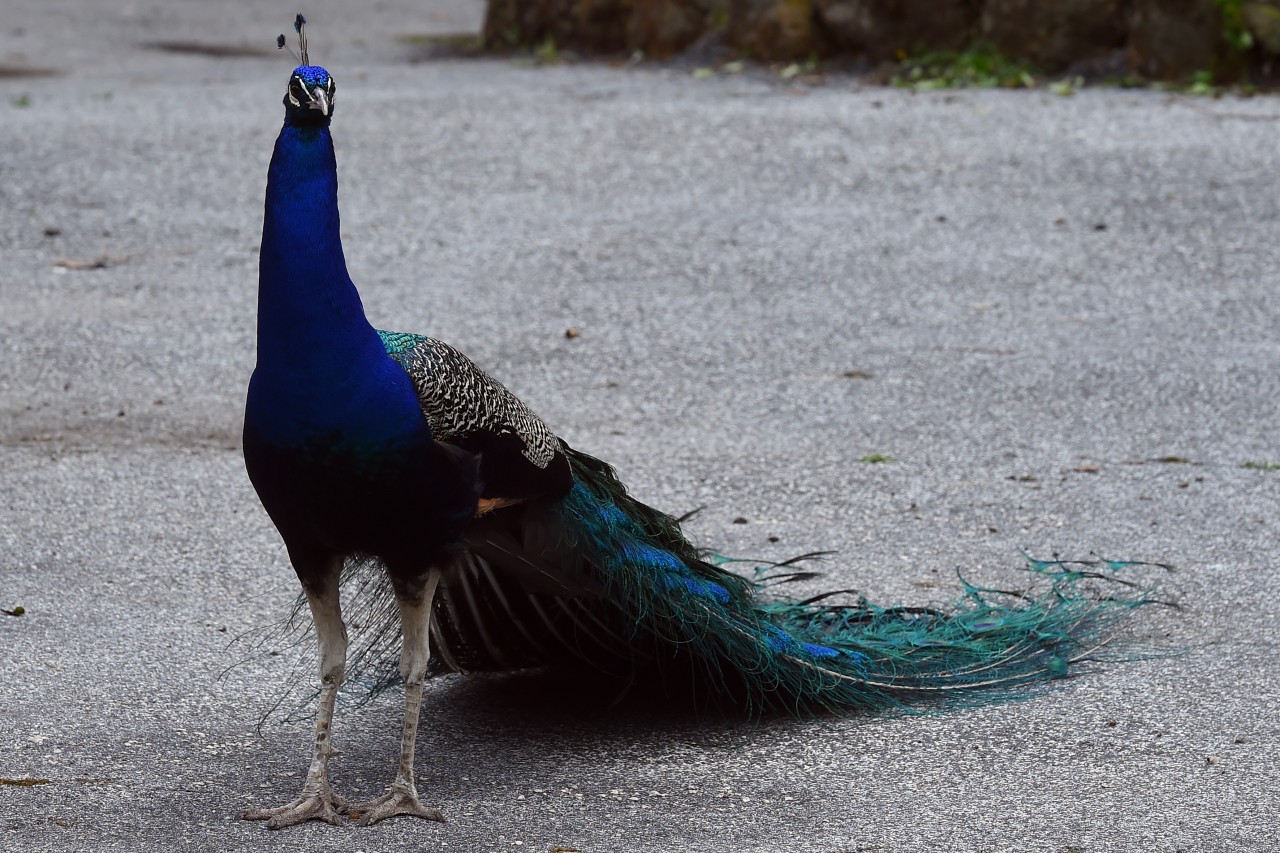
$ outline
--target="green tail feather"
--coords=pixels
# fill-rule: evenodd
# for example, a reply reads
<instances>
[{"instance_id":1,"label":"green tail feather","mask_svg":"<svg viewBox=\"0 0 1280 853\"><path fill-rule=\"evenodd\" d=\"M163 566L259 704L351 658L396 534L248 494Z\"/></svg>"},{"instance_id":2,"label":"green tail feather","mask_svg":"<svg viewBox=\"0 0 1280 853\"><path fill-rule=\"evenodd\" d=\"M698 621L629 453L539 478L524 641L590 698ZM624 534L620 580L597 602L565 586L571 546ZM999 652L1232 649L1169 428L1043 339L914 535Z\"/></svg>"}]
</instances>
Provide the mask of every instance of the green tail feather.
<instances>
[{"instance_id":1,"label":"green tail feather","mask_svg":"<svg viewBox=\"0 0 1280 853\"><path fill-rule=\"evenodd\" d=\"M993 703L1029 695L1028 689L1076 674L1087 661L1138 657L1120 634L1120 623L1137 608L1158 602L1151 590L1117 575L1126 568L1156 564L1121 561L1047 561L1025 558L1037 592L1014 592L981 588L960 577L962 598L949 609L878 606L860 597L848 604L829 604L840 592L797 601L775 594L778 585L816 575L793 568L796 562L759 564L749 579L722 567L742 562L697 549L684 536L677 520L630 497L608 464L565 447L576 483L565 498L515 509L542 532L542 553L533 556L579 585L580 595L555 598L529 591L539 614L554 613L542 626L547 640L530 660L528 634L540 624L527 620L504 635L500 625L487 624L487 635L518 646L526 665L589 667L597 684L601 672L624 684L655 686L670 697L742 712L882 711L944 705ZM391 588L378 561L351 559L341 578L351 639L343 704L362 704L398 682L399 623ZM259 650L283 640L313 644L302 598L284 629L256 642ZM308 654L291 687L313 684ZM305 716L314 692L307 688L289 719ZM432 675L450 670L444 659L432 658Z\"/></svg>"},{"instance_id":2,"label":"green tail feather","mask_svg":"<svg viewBox=\"0 0 1280 853\"><path fill-rule=\"evenodd\" d=\"M609 467L581 453L571 455L577 485L558 507L575 552L600 571L617 620L645 645L667 644L670 656L649 666L669 664L749 708L773 707L798 711L833 710L879 711L921 700L974 703L1011 698L1027 686L1069 676L1083 662L1104 657L1119 622L1137 608L1155 601L1150 592L1113 576L1115 571L1136 563L1040 561L1028 557L1028 568L1048 586L1036 595L982 589L961 579L965 596L950 612L919 608L879 607L862 598L850 605L823 604L824 596L800 602L769 596L767 589L779 574L768 567L752 581L721 569L690 545L671 518L629 497Z\"/></svg>"}]
</instances>

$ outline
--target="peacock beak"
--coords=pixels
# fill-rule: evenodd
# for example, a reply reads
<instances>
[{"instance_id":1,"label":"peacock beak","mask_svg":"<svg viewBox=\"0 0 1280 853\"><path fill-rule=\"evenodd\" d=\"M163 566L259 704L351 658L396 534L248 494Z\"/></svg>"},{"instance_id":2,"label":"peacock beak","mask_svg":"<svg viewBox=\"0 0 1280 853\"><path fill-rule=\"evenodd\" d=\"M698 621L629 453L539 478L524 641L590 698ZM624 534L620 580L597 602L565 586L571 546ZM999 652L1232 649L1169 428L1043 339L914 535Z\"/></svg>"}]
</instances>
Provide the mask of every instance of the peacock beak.
<instances>
[{"instance_id":1,"label":"peacock beak","mask_svg":"<svg viewBox=\"0 0 1280 853\"><path fill-rule=\"evenodd\" d=\"M310 108L320 110L323 116L328 117L331 106L329 97L326 91L322 88L317 86L311 92Z\"/></svg>"}]
</instances>

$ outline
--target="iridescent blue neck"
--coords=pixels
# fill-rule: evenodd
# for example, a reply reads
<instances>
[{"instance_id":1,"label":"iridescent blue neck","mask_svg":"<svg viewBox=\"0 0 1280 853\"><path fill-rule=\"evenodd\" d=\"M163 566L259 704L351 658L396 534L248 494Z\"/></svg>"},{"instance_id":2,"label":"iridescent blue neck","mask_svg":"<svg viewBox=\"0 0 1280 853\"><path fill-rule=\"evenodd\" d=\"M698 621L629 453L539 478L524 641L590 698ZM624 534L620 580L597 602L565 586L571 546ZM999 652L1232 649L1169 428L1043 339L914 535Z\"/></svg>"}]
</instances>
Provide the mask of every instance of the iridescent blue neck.
<instances>
[{"instance_id":1,"label":"iridescent blue neck","mask_svg":"<svg viewBox=\"0 0 1280 853\"><path fill-rule=\"evenodd\" d=\"M329 351L376 337L364 314L362 303L347 270L340 237L335 153L328 127L310 128L286 124L279 135L269 169L260 262L258 337L260 361L264 348L293 349L325 340Z\"/></svg>"},{"instance_id":2,"label":"iridescent blue neck","mask_svg":"<svg viewBox=\"0 0 1280 853\"><path fill-rule=\"evenodd\" d=\"M246 423L260 439L276 445L306 445L320 440L328 452L340 452L352 457L402 461L389 448L419 448L432 437L407 374L388 357L379 337L366 319L359 295L348 274L340 240L334 148L328 128L299 128L287 122L279 137L269 169L260 265L257 365L251 382Z\"/></svg>"}]
</instances>

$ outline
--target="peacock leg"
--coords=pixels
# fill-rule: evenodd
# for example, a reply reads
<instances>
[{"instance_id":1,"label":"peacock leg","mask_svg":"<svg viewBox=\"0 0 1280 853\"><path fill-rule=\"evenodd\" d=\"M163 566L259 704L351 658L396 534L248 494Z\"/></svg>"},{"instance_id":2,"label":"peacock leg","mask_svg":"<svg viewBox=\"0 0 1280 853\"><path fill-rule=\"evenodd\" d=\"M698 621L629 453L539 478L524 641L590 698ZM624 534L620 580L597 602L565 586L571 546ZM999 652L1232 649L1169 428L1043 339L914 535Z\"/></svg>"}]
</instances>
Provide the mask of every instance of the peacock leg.
<instances>
[{"instance_id":1,"label":"peacock leg","mask_svg":"<svg viewBox=\"0 0 1280 853\"><path fill-rule=\"evenodd\" d=\"M277 829L311 820L321 820L334 825L340 824L339 811L345 807L345 802L334 793L327 778L327 764L334 753L330 738L336 695L344 677L347 646L347 634L342 621L338 590L338 582L341 563L339 559L331 568L320 583L305 587L320 647L320 673L322 685L315 729L313 756L301 794L293 801L281 807L248 810L242 815L248 820L267 820L267 828Z\"/></svg>"},{"instance_id":2,"label":"peacock leg","mask_svg":"<svg viewBox=\"0 0 1280 853\"><path fill-rule=\"evenodd\" d=\"M400 669L405 685L405 710L403 722L400 762L396 776L387 793L369 801L347 807L347 813L359 817L359 824L367 826L396 815L408 815L444 822L444 817L438 810L424 806L418 796L414 780L414 764L415 742L425 675L429 657L429 630L432 602L440 577L439 571L432 569L420 596L413 598L397 593L397 599L402 621L403 643Z\"/></svg>"}]
</instances>

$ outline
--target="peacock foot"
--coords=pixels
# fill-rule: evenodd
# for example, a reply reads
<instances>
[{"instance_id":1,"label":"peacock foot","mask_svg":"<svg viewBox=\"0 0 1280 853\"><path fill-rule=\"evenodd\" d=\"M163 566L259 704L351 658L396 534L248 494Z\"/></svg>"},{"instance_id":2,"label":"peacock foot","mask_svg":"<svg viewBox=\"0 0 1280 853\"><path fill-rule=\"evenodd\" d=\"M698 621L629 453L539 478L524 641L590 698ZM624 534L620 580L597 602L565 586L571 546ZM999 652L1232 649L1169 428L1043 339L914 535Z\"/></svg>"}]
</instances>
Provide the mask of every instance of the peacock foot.
<instances>
[{"instance_id":1,"label":"peacock foot","mask_svg":"<svg viewBox=\"0 0 1280 853\"><path fill-rule=\"evenodd\" d=\"M279 829L312 820L320 820L333 825L338 825L342 822L338 813L347 809L347 803L326 787L318 792L304 792L297 800L280 807L246 810L242 816L248 820L266 820L268 829Z\"/></svg>"},{"instance_id":2,"label":"peacock foot","mask_svg":"<svg viewBox=\"0 0 1280 853\"><path fill-rule=\"evenodd\" d=\"M419 799L416 790L402 788L395 784L386 794L368 801L346 807L344 813L357 820L358 825L368 826L391 817L401 815L413 816L445 823L445 817L436 809L424 806Z\"/></svg>"}]
</instances>

